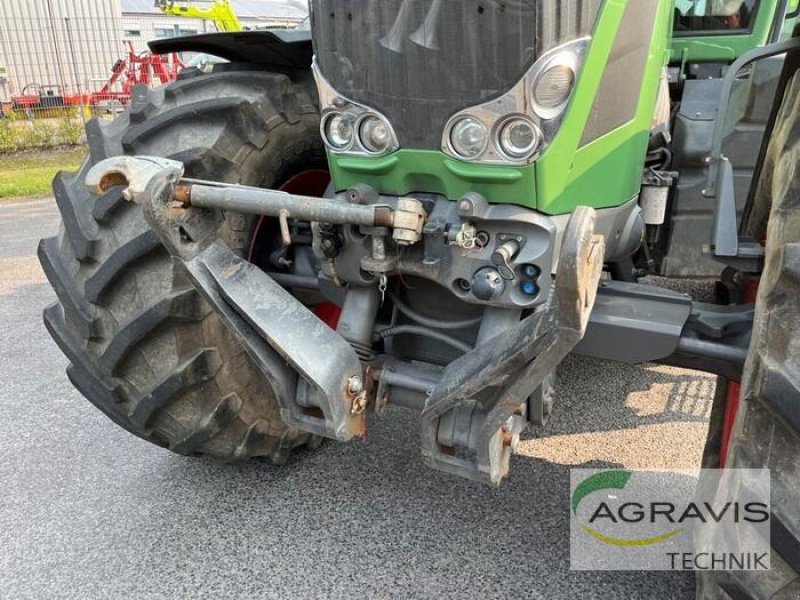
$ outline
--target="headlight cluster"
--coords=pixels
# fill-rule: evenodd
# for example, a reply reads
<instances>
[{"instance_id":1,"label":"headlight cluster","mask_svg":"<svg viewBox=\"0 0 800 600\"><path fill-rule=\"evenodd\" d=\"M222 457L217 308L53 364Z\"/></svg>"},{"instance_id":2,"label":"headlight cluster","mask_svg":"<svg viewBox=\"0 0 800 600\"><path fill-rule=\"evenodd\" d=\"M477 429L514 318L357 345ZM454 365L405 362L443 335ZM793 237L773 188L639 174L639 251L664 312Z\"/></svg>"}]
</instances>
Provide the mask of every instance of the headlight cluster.
<instances>
[{"instance_id":1,"label":"headlight cluster","mask_svg":"<svg viewBox=\"0 0 800 600\"><path fill-rule=\"evenodd\" d=\"M324 141L332 151L342 153L366 154L377 156L386 154L397 149L398 145L395 134L391 126L384 117L376 113L355 109L357 110L330 111L323 117L321 130Z\"/></svg>"},{"instance_id":2,"label":"headlight cluster","mask_svg":"<svg viewBox=\"0 0 800 600\"><path fill-rule=\"evenodd\" d=\"M445 125L441 146L442 150L449 155L462 160L486 164L526 164L535 159L553 138L563 118L578 77L579 70L590 39L582 38L555 48L542 55L516 85L506 93L483 104L459 111ZM329 150L334 153L363 156L382 156L398 150L399 144L395 131L385 117L373 109L344 98L336 92L322 75L314 61L313 69L324 110L321 122L321 134Z\"/></svg>"},{"instance_id":3,"label":"headlight cluster","mask_svg":"<svg viewBox=\"0 0 800 600\"><path fill-rule=\"evenodd\" d=\"M590 38L584 38L567 43L544 54L533 66L517 85L504 95L489 102L461 111L451 118L445 129L442 142L442 150L459 159L489 164L524 164L534 159L540 153L556 132L564 115L577 80L577 75Z\"/></svg>"},{"instance_id":4,"label":"headlight cluster","mask_svg":"<svg viewBox=\"0 0 800 600\"><path fill-rule=\"evenodd\" d=\"M312 66L323 111L320 127L322 138L330 152L334 153L361 156L383 156L400 148L395 131L385 117L373 109L342 97L330 84L321 73L315 59Z\"/></svg>"}]
</instances>

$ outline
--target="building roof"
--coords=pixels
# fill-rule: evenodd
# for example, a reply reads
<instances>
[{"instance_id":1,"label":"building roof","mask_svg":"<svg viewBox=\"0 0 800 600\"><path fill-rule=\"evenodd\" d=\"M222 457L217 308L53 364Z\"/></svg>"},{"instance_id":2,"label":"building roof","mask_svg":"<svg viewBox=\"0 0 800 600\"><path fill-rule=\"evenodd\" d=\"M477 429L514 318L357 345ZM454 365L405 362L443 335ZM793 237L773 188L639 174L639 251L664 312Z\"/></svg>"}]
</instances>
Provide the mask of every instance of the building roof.
<instances>
[{"instance_id":1,"label":"building roof","mask_svg":"<svg viewBox=\"0 0 800 600\"><path fill-rule=\"evenodd\" d=\"M301 19L306 16L308 12L306 0L231 0L236 14L241 18L287 17ZM162 14L155 6L153 0L121 0L122 14Z\"/></svg>"}]
</instances>

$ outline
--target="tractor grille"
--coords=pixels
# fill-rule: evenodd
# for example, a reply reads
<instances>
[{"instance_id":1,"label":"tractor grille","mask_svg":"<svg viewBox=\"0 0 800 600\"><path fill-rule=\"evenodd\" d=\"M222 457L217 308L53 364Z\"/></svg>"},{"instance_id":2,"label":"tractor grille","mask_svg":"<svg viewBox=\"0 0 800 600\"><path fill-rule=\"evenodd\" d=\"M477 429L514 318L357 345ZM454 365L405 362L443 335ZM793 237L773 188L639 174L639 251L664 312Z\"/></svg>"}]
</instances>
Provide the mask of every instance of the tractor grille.
<instances>
[{"instance_id":1,"label":"tractor grille","mask_svg":"<svg viewBox=\"0 0 800 600\"><path fill-rule=\"evenodd\" d=\"M602 0L312 0L312 25L317 62L323 74L337 91L351 99L379 110L390 119L403 147L429 149L439 148L443 128L448 118L460 109L488 100L509 90L532 65L541 53L564 42L590 34Z\"/></svg>"}]
</instances>

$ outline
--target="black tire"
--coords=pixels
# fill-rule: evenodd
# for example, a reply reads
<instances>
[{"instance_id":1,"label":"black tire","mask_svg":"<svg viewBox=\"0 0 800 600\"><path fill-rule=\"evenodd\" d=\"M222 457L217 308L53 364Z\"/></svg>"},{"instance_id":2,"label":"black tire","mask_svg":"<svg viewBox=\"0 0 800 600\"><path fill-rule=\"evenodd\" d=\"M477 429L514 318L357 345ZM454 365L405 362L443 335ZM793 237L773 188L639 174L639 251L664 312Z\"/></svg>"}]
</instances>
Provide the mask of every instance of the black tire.
<instances>
[{"instance_id":1,"label":"black tire","mask_svg":"<svg viewBox=\"0 0 800 600\"><path fill-rule=\"evenodd\" d=\"M57 236L40 241L39 258L59 301L44 311L45 325L71 363L66 372L77 389L118 425L146 440L184 455L206 454L230 460L264 456L279 464L285 461L293 447L318 441L283 424L269 386L218 318L174 265L168 253L148 226L138 205L124 201L118 187L99 197L89 194L83 183L88 167L107 157L124 154L172 157L185 163L187 176L267 187L277 186L301 170L325 168L315 88L310 78L294 82L284 75L227 67L225 71L205 74L192 70L171 85L157 90L136 89L130 108L114 122L90 121L86 128L91 154L77 174L60 173L54 181L54 192L63 223ZM221 232L227 243L237 252L247 248L253 228L252 219L228 213Z\"/></svg>"},{"instance_id":2,"label":"black tire","mask_svg":"<svg viewBox=\"0 0 800 600\"><path fill-rule=\"evenodd\" d=\"M766 237L766 259L758 290L753 337L743 377L741 399L731 435L722 485L741 490L744 484L735 468L769 468L771 472L771 570L705 573L698 576L698 598L800 599L800 258L800 96L800 70L788 86L768 148L765 165L755 196L756 214L768 214Z\"/></svg>"}]
</instances>

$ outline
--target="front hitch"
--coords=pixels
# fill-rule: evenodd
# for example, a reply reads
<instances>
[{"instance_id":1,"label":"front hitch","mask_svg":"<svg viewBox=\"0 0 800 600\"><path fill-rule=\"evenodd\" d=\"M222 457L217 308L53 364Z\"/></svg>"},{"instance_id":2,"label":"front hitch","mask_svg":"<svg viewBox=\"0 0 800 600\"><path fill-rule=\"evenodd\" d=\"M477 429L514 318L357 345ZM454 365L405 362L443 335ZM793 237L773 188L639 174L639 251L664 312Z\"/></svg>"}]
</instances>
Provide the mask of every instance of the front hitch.
<instances>
[{"instance_id":1,"label":"front hitch","mask_svg":"<svg viewBox=\"0 0 800 600\"><path fill-rule=\"evenodd\" d=\"M400 363L395 374L387 357L374 361L366 378L359 357L343 335L330 329L270 276L237 255L218 237L222 209L286 219L361 226L362 230L375 230L391 236L397 246L409 246L421 241L427 216L420 201L413 198L398 198L375 204L348 203L270 190L184 179L182 164L167 159L119 157L96 164L87 175L87 185L98 194L115 185L125 185L124 197L141 205L146 219L176 261L261 370L279 402L283 420L300 430L344 441L364 434L364 411L368 401L385 402L383 390L396 384L427 393L422 413L422 451L427 463L434 468L486 483L498 484L508 471L510 457L526 421L524 407L529 397L547 381L557 366L583 337L594 302L604 257L604 239L595 233L595 211L581 206L572 214L563 238L557 277L548 302L523 320L450 363L443 371L421 378L420 368L405 376ZM369 310L376 311L375 294L369 293ZM367 305L355 301L356 312L365 312ZM374 370L384 360L384 367L375 378ZM347 323L347 302L341 323Z\"/></svg>"}]
</instances>

